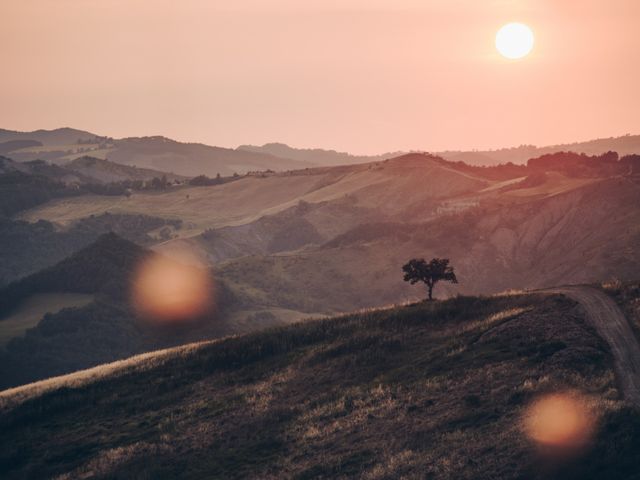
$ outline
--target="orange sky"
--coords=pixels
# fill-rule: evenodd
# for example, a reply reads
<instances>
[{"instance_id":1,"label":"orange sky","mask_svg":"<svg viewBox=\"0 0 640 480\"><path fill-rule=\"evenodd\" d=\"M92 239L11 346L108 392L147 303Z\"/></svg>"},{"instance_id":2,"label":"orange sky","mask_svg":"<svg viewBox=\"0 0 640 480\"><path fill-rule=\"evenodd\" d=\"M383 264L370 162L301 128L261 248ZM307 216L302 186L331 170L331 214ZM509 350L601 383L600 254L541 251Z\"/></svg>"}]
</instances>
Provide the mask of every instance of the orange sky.
<instances>
[{"instance_id":1,"label":"orange sky","mask_svg":"<svg viewBox=\"0 0 640 480\"><path fill-rule=\"evenodd\" d=\"M1 0L0 56L0 128L24 130L69 126L116 137L161 134L180 140L234 147L240 144L279 141L302 147L327 147L364 154L411 148L430 150L500 147L530 143L541 145L640 132L640 0L629 0L219 0ZM533 53L523 60L509 61L495 53L494 34L501 25L511 21L527 23L537 36Z\"/></svg>"}]
</instances>

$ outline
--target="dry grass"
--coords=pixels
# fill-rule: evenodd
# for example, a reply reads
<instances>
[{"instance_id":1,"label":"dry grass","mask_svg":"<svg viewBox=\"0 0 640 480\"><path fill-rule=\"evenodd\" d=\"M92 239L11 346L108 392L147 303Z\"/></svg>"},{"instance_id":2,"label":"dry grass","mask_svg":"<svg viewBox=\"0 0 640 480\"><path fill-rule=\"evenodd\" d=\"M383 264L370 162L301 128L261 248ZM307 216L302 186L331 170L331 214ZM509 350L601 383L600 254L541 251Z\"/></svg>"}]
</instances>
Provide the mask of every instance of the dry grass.
<instances>
[{"instance_id":1,"label":"dry grass","mask_svg":"<svg viewBox=\"0 0 640 480\"><path fill-rule=\"evenodd\" d=\"M522 417L529 403L544 393L577 388L590 397L602 420L597 441L610 443L608 454L582 460L601 462L596 470L606 475L615 463L625 464L616 452L624 452L634 424L625 419L629 413L615 390L615 379L601 342L585 325L575 304L557 297L511 296L484 299L458 298L311 322L203 345L195 345L132 362L133 366L85 383L71 391L60 389L17 403L2 415L2 440L12 438L11 447L0 455L0 465L20 465L21 458L42 477L79 478L86 476L128 478L399 478L490 479L539 478L534 447L522 431ZM9 478L18 477L22 467L12 467Z\"/></svg>"},{"instance_id":2,"label":"dry grass","mask_svg":"<svg viewBox=\"0 0 640 480\"><path fill-rule=\"evenodd\" d=\"M122 375L152 369L171 359L178 357L191 355L200 348L216 341L206 341L137 355L132 357L65 375L55 377L0 391L0 410L12 408L26 401L43 395L49 392L65 388L79 388L107 378L116 378Z\"/></svg>"}]
</instances>

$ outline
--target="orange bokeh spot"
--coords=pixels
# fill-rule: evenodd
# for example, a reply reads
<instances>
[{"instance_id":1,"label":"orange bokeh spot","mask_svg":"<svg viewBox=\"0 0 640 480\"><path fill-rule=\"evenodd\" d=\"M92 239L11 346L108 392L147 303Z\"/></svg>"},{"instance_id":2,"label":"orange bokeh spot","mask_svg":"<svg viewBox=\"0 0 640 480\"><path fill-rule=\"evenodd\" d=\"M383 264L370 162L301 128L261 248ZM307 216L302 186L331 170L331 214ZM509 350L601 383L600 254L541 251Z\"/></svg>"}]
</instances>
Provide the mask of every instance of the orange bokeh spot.
<instances>
[{"instance_id":1,"label":"orange bokeh spot","mask_svg":"<svg viewBox=\"0 0 640 480\"><path fill-rule=\"evenodd\" d=\"M132 301L138 315L147 320L165 323L184 321L195 318L207 312L213 306L213 284L209 273L206 269L180 262L159 254L153 254L140 265L135 275L132 290Z\"/></svg>"},{"instance_id":2,"label":"orange bokeh spot","mask_svg":"<svg viewBox=\"0 0 640 480\"><path fill-rule=\"evenodd\" d=\"M586 398L575 392L548 394L534 402L527 410L524 420L524 427L528 436L538 444L545 447L554 447L562 449L571 449L578 448L584 445L591 439L595 424L595 415Z\"/></svg>"}]
</instances>

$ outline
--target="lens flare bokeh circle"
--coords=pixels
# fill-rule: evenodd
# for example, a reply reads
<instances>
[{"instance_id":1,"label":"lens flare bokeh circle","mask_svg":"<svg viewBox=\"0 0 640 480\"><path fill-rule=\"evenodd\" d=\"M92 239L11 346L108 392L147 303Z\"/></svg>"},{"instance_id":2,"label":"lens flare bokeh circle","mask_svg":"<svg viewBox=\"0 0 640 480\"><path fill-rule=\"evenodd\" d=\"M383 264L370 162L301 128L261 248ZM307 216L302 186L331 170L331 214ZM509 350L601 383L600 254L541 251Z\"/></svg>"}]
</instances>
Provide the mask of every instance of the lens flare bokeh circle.
<instances>
[{"instance_id":1,"label":"lens flare bokeh circle","mask_svg":"<svg viewBox=\"0 0 640 480\"><path fill-rule=\"evenodd\" d=\"M209 271L204 268L175 260L164 255L154 253L140 264L135 273L132 288L132 303L139 317L151 322L164 323L178 322L196 318L207 312L213 305L214 286Z\"/></svg>"}]
</instances>

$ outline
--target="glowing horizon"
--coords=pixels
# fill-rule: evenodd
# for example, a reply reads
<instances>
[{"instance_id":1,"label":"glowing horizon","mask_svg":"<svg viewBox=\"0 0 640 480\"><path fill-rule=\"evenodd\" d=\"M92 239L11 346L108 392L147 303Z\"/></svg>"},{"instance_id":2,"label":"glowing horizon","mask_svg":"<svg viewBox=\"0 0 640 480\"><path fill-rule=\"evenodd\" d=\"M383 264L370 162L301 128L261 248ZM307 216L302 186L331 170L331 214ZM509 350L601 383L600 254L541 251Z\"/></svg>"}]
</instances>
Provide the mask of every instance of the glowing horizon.
<instances>
[{"instance_id":1,"label":"glowing horizon","mask_svg":"<svg viewBox=\"0 0 640 480\"><path fill-rule=\"evenodd\" d=\"M0 127L15 130L50 129L67 126L114 137L162 135L179 140L234 148L239 145L278 142L305 148L330 148L360 155L412 149L434 151L502 148L524 144L551 145L640 132L640 97L636 92L640 71L640 37L635 33L640 4L631 0L616 0L606 3L591 0L568 6L547 0L477 2L473 1L361 0L317 2L271 1L268 6L256 0L238 2L193 0L178 3L165 0L156 2L113 0L107 4L94 0L10 0L0 5L4 26L0 33L3 55ZM534 51L517 62L505 61L495 49L495 35L501 25L518 21L534 29L536 40Z\"/></svg>"}]
</instances>

